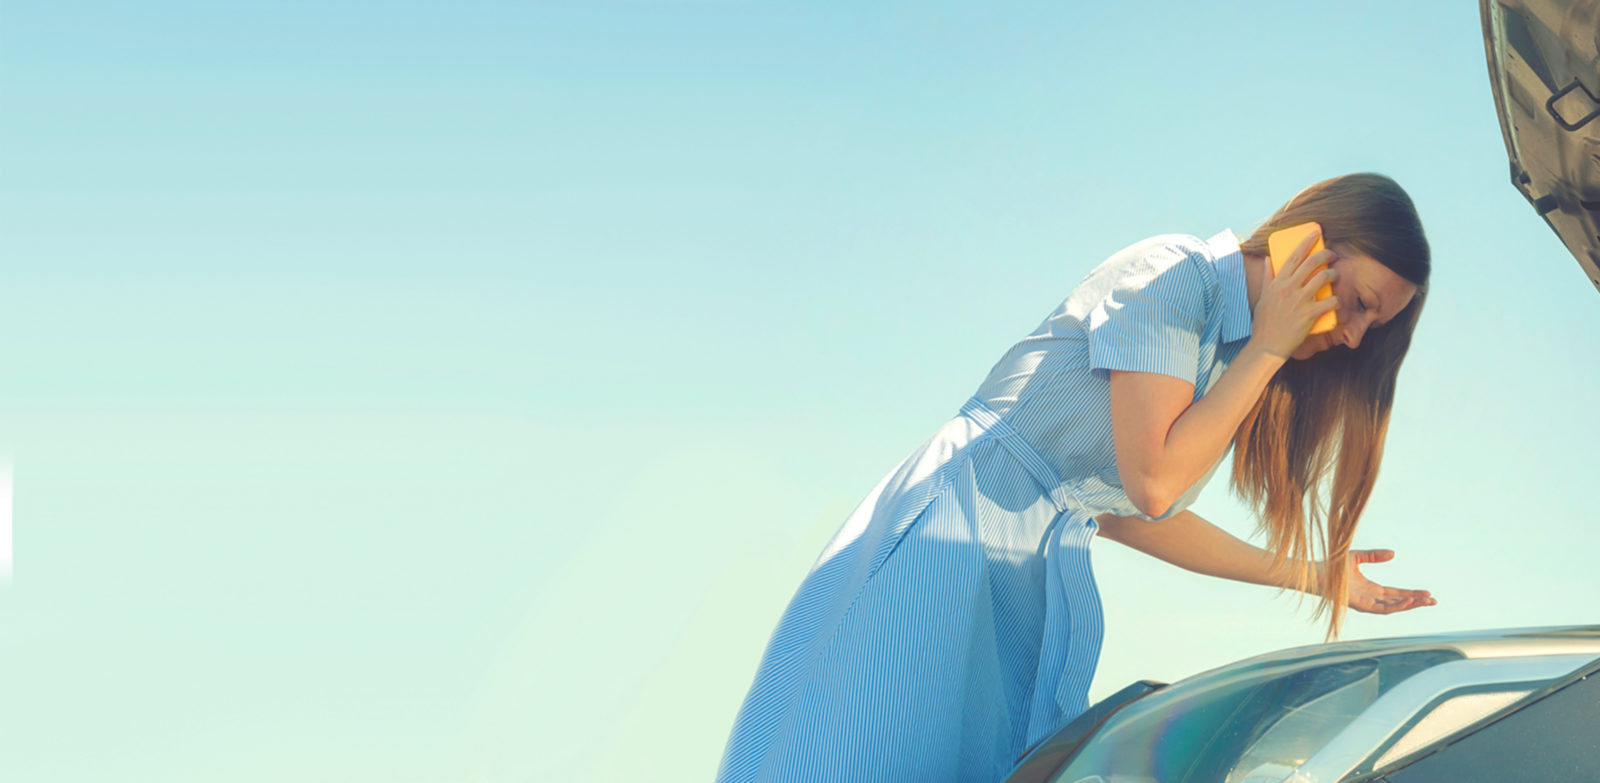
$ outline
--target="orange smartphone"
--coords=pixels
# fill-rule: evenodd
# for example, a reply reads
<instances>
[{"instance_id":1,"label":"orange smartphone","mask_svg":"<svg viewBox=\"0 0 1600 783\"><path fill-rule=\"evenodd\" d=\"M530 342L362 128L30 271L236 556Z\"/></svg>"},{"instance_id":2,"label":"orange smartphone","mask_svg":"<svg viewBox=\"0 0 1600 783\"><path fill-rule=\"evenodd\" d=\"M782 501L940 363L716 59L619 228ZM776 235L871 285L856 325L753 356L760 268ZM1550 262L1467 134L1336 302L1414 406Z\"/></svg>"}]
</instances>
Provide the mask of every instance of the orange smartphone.
<instances>
[{"instance_id":1,"label":"orange smartphone","mask_svg":"<svg viewBox=\"0 0 1600 783\"><path fill-rule=\"evenodd\" d=\"M1275 276L1279 273L1284 262L1298 245L1312 232L1320 229L1320 225L1312 221L1273 232L1268 238L1268 251ZM1329 311L1322 314L1313 324L1309 334L1320 334L1333 330L1337 325L1336 311ZM1315 295L1315 300L1323 300L1333 295L1331 284L1325 284ZM1308 253L1315 253L1324 249L1323 239L1319 236ZM1324 263L1318 267L1318 272L1327 267Z\"/></svg>"}]
</instances>

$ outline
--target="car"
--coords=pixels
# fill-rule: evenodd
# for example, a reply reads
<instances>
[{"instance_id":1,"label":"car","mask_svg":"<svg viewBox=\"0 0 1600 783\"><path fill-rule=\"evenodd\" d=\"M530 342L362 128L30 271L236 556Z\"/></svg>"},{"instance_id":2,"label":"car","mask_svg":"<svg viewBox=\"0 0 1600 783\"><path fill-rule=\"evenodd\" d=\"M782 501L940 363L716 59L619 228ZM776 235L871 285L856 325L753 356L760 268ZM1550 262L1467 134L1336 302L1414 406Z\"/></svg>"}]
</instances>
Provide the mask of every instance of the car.
<instances>
[{"instance_id":1,"label":"car","mask_svg":"<svg viewBox=\"0 0 1600 783\"><path fill-rule=\"evenodd\" d=\"M1099 702L1029 750L1006 780L1010 783L1381 783L1600 780L1600 625L1492 630L1330 643L1286 649L1242 660L1171 684L1139 681Z\"/></svg>"},{"instance_id":2,"label":"car","mask_svg":"<svg viewBox=\"0 0 1600 783\"><path fill-rule=\"evenodd\" d=\"M1007 779L1007 783L1493 783L1533 780L1600 781L1600 625L1491 630L1333 643L1288 649L1247 659L1170 684L1139 680L1096 704L1029 749ZM1595 2L1568 0L1479 0L1492 94L1508 156L1511 183L1558 237L1596 288L1600 289L1600 63L1594 32L1600 25Z\"/></svg>"}]
</instances>

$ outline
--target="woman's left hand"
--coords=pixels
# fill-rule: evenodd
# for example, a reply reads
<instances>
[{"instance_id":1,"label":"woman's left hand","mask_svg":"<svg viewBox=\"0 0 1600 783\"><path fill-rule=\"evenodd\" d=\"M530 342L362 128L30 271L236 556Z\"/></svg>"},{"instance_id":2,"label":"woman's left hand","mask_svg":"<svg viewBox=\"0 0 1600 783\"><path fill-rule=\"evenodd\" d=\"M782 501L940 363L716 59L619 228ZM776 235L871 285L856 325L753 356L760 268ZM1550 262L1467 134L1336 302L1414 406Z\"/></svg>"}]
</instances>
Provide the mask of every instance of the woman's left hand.
<instances>
[{"instance_id":1,"label":"woman's left hand","mask_svg":"<svg viewBox=\"0 0 1600 783\"><path fill-rule=\"evenodd\" d=\"M1348 562L1348 606L1352 609L1368 613L1387 614L1436 604L1429 591L1397 588L1380 585L1366 578L1357 567L1363 564L1383 562L1393 559L1395 552L1385 549L1370 549L1366 550L1351 550Z\"/></svg>"}]
</instances>

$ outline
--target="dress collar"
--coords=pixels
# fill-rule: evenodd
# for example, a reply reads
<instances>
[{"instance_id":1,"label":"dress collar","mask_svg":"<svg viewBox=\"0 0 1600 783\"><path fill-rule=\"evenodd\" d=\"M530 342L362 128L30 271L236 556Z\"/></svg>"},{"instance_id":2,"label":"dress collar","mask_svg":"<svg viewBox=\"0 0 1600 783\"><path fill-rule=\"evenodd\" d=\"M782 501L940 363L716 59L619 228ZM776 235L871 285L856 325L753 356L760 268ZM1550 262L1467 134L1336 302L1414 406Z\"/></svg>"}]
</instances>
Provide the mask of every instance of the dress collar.
<instances>
[{"instance_id":1,"label":"dress collar","mask_svg":"<svg viewBox=\"0 0 1600 783\"><path fill-rule=\"evenodd\" d=\"M1252 319L1248 302L1248 293L1243 256L1235 235L1229 228L1204 241L1211 253L1211 260L1218 270L1224 308L1221 335L1222 341L1226 342L1250 337L1252 329Z\"/></svg>"}]
</instances>

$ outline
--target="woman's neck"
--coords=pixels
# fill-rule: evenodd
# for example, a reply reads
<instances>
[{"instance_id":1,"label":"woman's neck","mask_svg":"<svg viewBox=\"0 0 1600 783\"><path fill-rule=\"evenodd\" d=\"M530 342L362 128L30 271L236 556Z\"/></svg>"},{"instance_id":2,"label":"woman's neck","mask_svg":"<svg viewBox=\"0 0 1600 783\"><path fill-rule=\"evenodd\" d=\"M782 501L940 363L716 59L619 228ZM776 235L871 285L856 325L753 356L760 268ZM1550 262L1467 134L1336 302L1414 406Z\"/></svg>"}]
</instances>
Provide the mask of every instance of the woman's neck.
<instances>
[{"instance_id":1,"label":"woman's neck","mask_svg":"<svg viewBox=\"0 0 1600 783\"><path fill-rule=\"evenodd\" d=\"M1247 297L1250 313L1253 319L1263 282L1264 267L1265 261L1263 256L1253 255L1241 251L1247 286Z\"/></svg>"}]
</instances>

